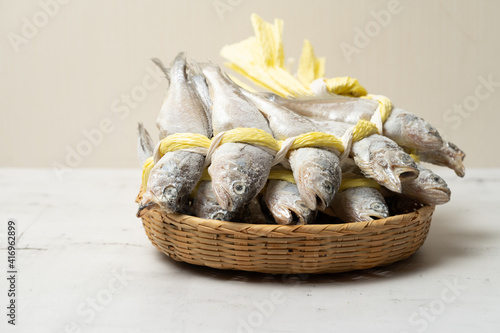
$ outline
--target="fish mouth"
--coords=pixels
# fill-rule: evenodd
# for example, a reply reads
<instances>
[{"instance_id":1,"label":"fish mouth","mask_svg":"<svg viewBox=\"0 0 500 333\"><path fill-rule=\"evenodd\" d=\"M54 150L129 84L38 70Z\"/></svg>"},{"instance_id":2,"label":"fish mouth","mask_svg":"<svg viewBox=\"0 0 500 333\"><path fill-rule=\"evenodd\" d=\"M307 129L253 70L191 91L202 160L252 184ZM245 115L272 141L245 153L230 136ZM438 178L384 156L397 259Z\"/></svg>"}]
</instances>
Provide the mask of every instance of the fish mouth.
<instances>
[{"instance_id":1,"label":"fish mouth","mask_svg":"<svg viewBox=\"0 0 500 333\"><path fill-rule=\"evenodd\" d=\"M361 221L369 221L379 219L384 219L388 217L388 214L371 210L369 211L367 211L361 215L360 214L360 218L363 220Z\"/></svg>"},{"instance_id":2,"label":"fish mouth","mask_svg":"<svg viewBox=\"0 0 500 333\"><path fill-rule=\"evenodd\" d=\"M433 188L431 189L427 189L426 192L426 197L427 195L430 199L431 197L432 204L439 205L444 204L450 201L451 197L451 190L447 188Z\"/></svg>"},{"instance_id":3,"label":"fish mouth","mask_svg":"<svg viewBox=\"0 0 500 333\"><path fill-rule=\"evenodd\" d=\"M219 204L223 210L230 212L232 212L234 207L232 200L228 191L221 186L217 186L213 181L212 184L212 189L216 199Z\"/></svg>"},{"instance_id":4,"label":"fish mouth","mask_svg":"<svg viewBox=\"0 0 500 333\"><path fill-rule=\"evenodd\" d=\"M304 225L308 223L308 218L309 213L304 214L303 210L292 206L286 205L281 206L275 206L272 213L278 223L282 225Z\"/></svg>"},{"instance_id":5,"label":"fish mouth","mask_svg":"<svg viewBox=\"0 0 500 333\"><path fill-rule=\"evenodd\" d=\"M465 176L465 167L461 160L454 160L451 164L451 168L455 171L456 175L462 178Z\"/></svg>"},{"instance_id":6,"label":"fish mouth","mask_svg":"<svg viewBox=\"0 0 500 333\"><path fill-rule=\"evenodd\" d=\"M393 170L382 167L380 168L378 168L378 169L373 178L380 184L392 191L397 193L401 193L402 189L401 181L400 178Z\"/></svg>"},{"instance_id":7,"label":"fish mouth","mask_svg":"<svg viewBox=\"0 0 500 333\"><path fill-rule=\"evenodd\" d=\"M146 214L147 212L148 211L155 207L159 207L159 206L156 202L152 201L148 201L145 203L140 205L136 214L137 217L140 218Z\"/></svg>"},{"instance_id":8,"label":"fish mouth","mask_svg":"<svg viewBox=\"0 0 500 333\"><path fill-rule=\"evenodd\" d=\"M300 186L299 189L300 196L307 208L314 211L318 209L320 210L324 210L329 206L327 206L325 201L322 197L320 193L314 189L303 186Z\"/></svg>"}]
</instances>

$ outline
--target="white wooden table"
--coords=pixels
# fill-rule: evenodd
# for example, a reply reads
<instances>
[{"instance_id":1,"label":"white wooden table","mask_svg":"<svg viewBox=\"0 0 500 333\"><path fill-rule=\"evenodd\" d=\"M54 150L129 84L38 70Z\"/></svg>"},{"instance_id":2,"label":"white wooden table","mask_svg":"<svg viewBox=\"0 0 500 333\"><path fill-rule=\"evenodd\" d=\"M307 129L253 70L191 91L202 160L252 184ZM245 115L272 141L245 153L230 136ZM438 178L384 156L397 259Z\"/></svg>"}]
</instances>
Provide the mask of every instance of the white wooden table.
<instances>
[{"instance_id":1,"label":"white wooden table","mask_svg":"<svg viewBox=\"0 0 500 333\"><path fill-rule=\"evenodd\" d=\"M466 178L460 179L447 170L439 170L453 191L451 203L436 208L429 236L423 247L407 260L385 267L343 274L287 276L223 271L174 262L151 245L144 232L140 220L135 217L137 207L134 200L138 190L140 171L127 169L115 170L75 170L59 182L51 170L15 169L0 169L0 246L3 252L0 256L1 332L336 332L500 332L500 170L468 170ZM16 326L7 324L8 282L6 244L8 219L14 219L17 224L16 287Z\"/></svg>"}]
</instances>

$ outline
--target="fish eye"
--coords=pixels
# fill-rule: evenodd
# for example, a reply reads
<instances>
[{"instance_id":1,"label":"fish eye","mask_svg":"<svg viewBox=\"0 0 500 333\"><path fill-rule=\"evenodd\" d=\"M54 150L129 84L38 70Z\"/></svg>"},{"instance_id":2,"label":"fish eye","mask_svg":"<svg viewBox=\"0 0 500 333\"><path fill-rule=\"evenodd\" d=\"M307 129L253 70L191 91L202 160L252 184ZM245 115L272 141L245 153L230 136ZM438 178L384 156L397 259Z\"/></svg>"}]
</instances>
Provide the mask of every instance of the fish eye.
<instances>
[{"instance_id":1,"label":"fish eye","mask_svg":"<svg viewBox=\"0 0 500 333\"><path fill-rule=\"evenodd\" d=\"M437 136L438 132L437 131L432 125L428 124L426 124L426 130L432 135L433 135Z\"/></svg>"},{"instance_id":2,"label":"fish eye","mask_svg":"<svg viewBox=\"0 0 500 333\"><path fill-rule=\"evenodd\" d=\"M436 175L432 177L432 180L437 183L441 183L442 182L442 178Z\"/></svg>"},{"instance_id":3,"label":"fish eye","mask_svg":"<svg viewBox=\"0 0 500 333\"><path fill-rule=\"evenodd\" d=\"M167 199L174 199L177 195L177 190L173 185L169 185L165 187L163 191L163 196Z\"/></svg>"},{"instance_id":4,"label":"fish eye","mask_svg":"<svg viewBox=\"0 0 500 333\"><path fill-rule=\"evenodd\" d=\"M245 194L247 191L247 185L242 182L235 182L233 185L233 189L234 193L238 194L239 195Z\"/></svg>"},{"instance_id":5,"label":"fish eye","mask_svg":"<svg viewBox=\"0 0 500 333\"><path fill-rule=\"evenodd\" d=\"M374 202L370 204L370 208L374 210L375 211L383 211L384 209L383 210L383 205L377 202Z\"/></svg>"},{"instance_id":6,"label":"fish eye","mask_svg":"<svg viewBox=\"0 0 500 333\"><path fill-rule=\"evenodd\" d=\"M323 186L325 190L328 194L330 194L334 193L335 189L332 183L328 181L324 181L323 184Z\"/></svg>"},{"instance_id":7,"label":"fish eye","mask_svg":"<svg viewBox=\"0 0 500 333\"><path fill-rule=\"evenodd\" d=\"M223 221L225 217L225 214L224 213L219 211L219 212L214 213L211 218L213 220L218 220Z\"/></svg>"}]
</instances>

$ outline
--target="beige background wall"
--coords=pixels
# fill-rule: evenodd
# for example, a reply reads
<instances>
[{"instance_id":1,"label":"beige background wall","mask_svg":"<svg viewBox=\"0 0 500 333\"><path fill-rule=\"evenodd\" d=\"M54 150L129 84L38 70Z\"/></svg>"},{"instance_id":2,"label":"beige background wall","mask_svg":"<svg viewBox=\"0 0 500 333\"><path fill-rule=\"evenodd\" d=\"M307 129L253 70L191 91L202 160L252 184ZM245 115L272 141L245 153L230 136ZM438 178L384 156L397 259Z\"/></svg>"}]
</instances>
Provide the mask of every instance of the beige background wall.
<instances>
[{"instance_id":1,"label":"beige background wall","mask_svg":"<svg viewBox=\"0 0 500 333\"><path fill-rule=\"evenodd\" d=\"M388 95L395 104L418 114L433 123L448 140L455 142L467 152L466 166L471 167L500 167L496 129L500 120L500 70L499 65L500 1L402 0L396 8L391 1L279 1L221 0L193 1L89 1L75 0L54 6L56 0L17 1L3 0L0 4L0 138L1 144L0 167L50 167L58 163L72 167L138 167L136 155L136 127L138 121L143 121L156 138L157 132L154 123L166 85L165 81L152 73L156 72L149 59L157 56L169 63L181 49L197 60L212 60L223 64L218 52L224 44L237 42L251 35L250 13L256 12L269 21L277 17L285 20L284 40L286 56L298 58L303 39L309 38L315 47L316 54L327 58L327 76L355 76L370 92ZM376 21L373 14L392 9L393 13L381 24ZM372 29L368 40L355 39L359 30ZM348 44L356 48L356 52L347 57L340 47ZM78 150L86 156L69 156L71 150ZM86 137L89 133L94 142L90 143ZM485 84L489 80L495 84Z\"/></svg>"}]
</instances>

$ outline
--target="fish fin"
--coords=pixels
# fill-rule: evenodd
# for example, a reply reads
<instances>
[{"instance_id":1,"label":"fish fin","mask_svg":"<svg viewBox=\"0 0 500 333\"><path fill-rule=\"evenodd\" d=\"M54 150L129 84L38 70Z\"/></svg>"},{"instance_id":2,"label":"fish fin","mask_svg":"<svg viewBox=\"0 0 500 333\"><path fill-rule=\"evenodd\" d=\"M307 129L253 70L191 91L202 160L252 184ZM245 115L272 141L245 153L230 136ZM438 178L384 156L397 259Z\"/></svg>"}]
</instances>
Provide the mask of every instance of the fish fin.
<instances>
[{"instance_id":1,"label":"fish fin","mask_svg":"<svg viewBox=\"0 0 500 333\"><path fill-rule=\"evenodd\" d=\"M154 146L151 137L148 132L145 128L142 122L138 122L138 128L139 134L137 144L137 151L139 162L143 165L149 157L153 156Z\"/></svg>"}]
</instances>

